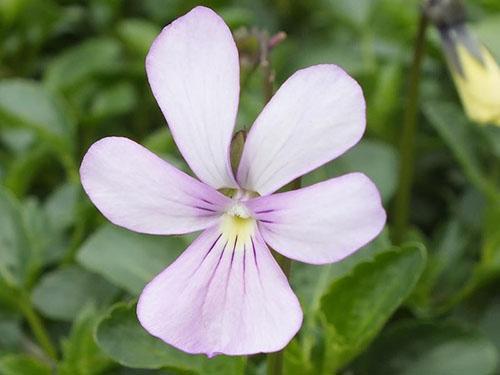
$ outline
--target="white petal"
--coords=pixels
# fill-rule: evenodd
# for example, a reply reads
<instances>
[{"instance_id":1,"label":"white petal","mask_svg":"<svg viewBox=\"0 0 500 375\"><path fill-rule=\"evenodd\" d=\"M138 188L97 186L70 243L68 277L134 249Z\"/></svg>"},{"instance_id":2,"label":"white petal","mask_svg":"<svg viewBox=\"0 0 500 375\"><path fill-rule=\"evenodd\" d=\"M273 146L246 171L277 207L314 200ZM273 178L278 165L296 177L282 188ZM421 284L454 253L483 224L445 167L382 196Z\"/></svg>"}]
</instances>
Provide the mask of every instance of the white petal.
<instances>
[{"instance_id":1,"label":"white petal","mask_svg":"<svg viewBox=\"0 0 500 375\"><path fill-rule=\"evenodd\" d=\"M146 70L153 93L168 123L176 143L193 172L203 181L217 189L237 186L232 173L229 158L229 149L237 112L239 93L239 66L238 53L230 31L222 19L210 9L203 7L197 7L168 25L155 40L146 58Z\"/></svg>"},{"instance_id":2,"label":"white petal","mask_svg":"<svg viewBox=\"0 0 500 375\"><path fill-rule=\"evenodd\" d=\"M277 251L287 257L308 263L321 264L334 262L344 258L360 248L376 237L384 227L386 217L378 190L368 177L360 173L352 173L304 188L293 191L257 198L246 203L259 222L260 231L267 244Z\"/></svg>"},{"instance_id":3,"label":"white petal","mask_svg":"<svg viewBox=\"0 0 500 375\"><path fill-rule=\"evenodd\" d=\"M215 227L205 231L176 261L147 285L140 297L137 309L138 317L144 328L167 343L189 353L206 353L209 357L217 354L242 355L281 350L299 330L302 320L302 312L300 306L285 277L258 233L244 240L221 232L221 228Z\"/></svg>"},{"instance_id":4,"label":"white petal","mask_svg":"<svg viewBox=\"0 0 500 375\"><path fill-rule=\"evenodd\" d=\"M338 156L358 142L365 130L365 104L362 91L358 84L340 68L334 65L319 65L298 71L284 83L264 109L253 125L248 135L238 172L238 181L242 187L265 195L270 194L294 179L316 168Z\"/></svg>"},{"instance_id":5,"label":"white petal","mask_svg":"<svg viewBox=\"0 0 500 375\"><path fill-rule=\"evenodd\" d=\"M83 159L80 171L82 184L89 197L106 218L115 224L137 232L153 234L182 234L207 228L219 220L221 213L230 202L230 200L209 186L198 181L177 169L138 144L126 138L108 137L93 144Z\"/></svg>"}]
</instances>

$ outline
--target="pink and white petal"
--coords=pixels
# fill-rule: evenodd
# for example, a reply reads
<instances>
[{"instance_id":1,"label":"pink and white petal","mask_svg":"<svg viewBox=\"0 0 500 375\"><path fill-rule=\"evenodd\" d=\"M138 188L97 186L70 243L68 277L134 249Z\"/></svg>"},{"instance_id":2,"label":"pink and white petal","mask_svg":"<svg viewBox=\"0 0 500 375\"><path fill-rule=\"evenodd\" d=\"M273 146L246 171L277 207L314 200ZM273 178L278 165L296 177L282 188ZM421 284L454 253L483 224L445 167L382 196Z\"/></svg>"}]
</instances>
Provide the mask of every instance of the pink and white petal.
<instances>
[{"instance_id":1,"label":"pink and white petal","mask_svg":"<svg viewBox=\"0 0 500 375\"><path fill-rule=\"evenodd\" d=\"M267 244L284 256L307 263L320 264L336 262L350 255L376 237L385 226L386 216L378 190L371 180L362 173L351 173L304 188L254 199L247 204L259 222L260 231Z\"/></svg>"},{"instance_id":2,"label":"pink and white petal","mask_svg":"<svg viewBox=\"0 0 500 375\"><path fill-rule=\"evenodd\" d=\"M300 328L302 321L302 313L298 300L290 288L286 278L258 233L247 241L238 242L238 237L228 238L217 226L207 230L171 265L146 286L140 297L137 308L137 313L140 323L150 334L183 351L194 354L203 353L210 357L218 354L239 355L278 351L288 343Z\"/></svg>"},{"instance_id":3,"label":"pink and white petal","mask_svg":"<svg viewBox=\"0 0 500 375\"><path fill-rule=\"evenodd\" d=\"M243 188L257 192L261 195L268 195L294 179L316 168L340 155L359 141L365 129L365 103L362 91L357 82L336 65L317 65L298 71L285 82L266 106L253 125L248 135L237 175L238 181Z\"/></svg>"},{"instance_id":4,"label":"pink and white petal","mask_svg":"<svg viewBox=\"0 0 500 375\"><path fill-rule=\"evenodd\" d=\"M201 180L217 189L227 187L237 187L231 168L229 156L229 149L236 117L239 97L239 63L237 49L231 33L224 21L210 9L198 6L163 29L152 45L146 59L146 68L149 82L154 95L168 123L176 143L185 159L193 171Z\"/></svg>"},{"instance_id":5,"label":"pink and white petal","mask_svg":"<svg viewBox=\"0 0 500 375\"><path fill-rule=\"evenodd\" d=\"M219 220L221 213L230 202L229 199L209 186L198 181L177 169L142 146L126 138L118 137L107 137L93 144L84 157L80 170L81 182L89 198L105 217L115 224L137 232L152 234L181 234L201 230L213 225Z\"/></svg>"}]
</instances>

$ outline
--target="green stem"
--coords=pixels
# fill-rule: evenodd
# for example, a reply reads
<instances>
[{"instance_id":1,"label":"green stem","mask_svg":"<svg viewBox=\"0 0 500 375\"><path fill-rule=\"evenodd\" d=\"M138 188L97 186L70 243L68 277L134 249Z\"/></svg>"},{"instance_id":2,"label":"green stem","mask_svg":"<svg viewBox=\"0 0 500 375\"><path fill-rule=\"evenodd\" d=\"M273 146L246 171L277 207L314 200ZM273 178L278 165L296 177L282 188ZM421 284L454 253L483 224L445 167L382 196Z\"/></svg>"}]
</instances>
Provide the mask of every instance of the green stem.
<instances>
[{"instance_id":1,"label":"green stem","mask_svg":"<svg viewBox=\"0 0 500 375\"><path fill-rule=\"evenodd\" d=\"M397 194L395 199L394 216L394 224L393 239L396 244L400 244L403 240L409 223L409 217L411 197L411 189L413 181L414 170L414 159L415 137L417 126L418 99L419 97L419 85L422 61L424 56L425 44L425 37L428 21L422 12L419 24L410 74L407 103L404 114L403 125L400 144L400 158L399 181Z\"/></svg>"},{"instance_id":2,"label":"green stem","mask_svg":"<svg viewBox=\"0 0 500 375\"><path fill-rule=\"evenodd\" d=\"M27 322L31 329L33 334L43 350L47 355L49 357L54 360L57 360L57 353L54 345L40 318L37 313L34 309L28 296L24 292L20 292L20 298L18 304L20 310Z\"/></svg>"}]
</instances>

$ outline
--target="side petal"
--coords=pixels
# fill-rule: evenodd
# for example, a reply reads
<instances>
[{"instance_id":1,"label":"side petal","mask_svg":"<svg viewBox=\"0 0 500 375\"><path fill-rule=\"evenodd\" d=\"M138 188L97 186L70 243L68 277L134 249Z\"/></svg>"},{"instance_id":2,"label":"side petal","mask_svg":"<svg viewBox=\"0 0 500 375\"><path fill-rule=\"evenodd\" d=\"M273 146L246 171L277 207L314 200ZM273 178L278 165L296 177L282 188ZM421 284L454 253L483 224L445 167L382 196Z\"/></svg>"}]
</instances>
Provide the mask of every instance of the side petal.
<instances>
[{"instance_id":1,"label":"side petal","mask_svg":"<svg viewBox=\"0 0 500 375\"><path fill-rule=\"evenodd\" d=\"M153 234L183 234L207 228L217 222L222 212L230 200L212 188L198 181L172 166L142 146L126 138L118 137L107 137L93 144L84 157L80 170L81 183L90 199L106 218L115 224L137 232Z\"/></svg>"},{"instance_id":2,"label":"side petal","mask_svg":"<svg viewBox=\"0 0 500 375\"><path fill-rule=\"evenodd\" d=\"M294 179L316 168L340 155L359 141L365 129L365 104L361 88L356 82L340 68L334 65L317 65L297 72L284 83L264 109L253 125L247 137L238 172L238 181L243 188L257 192L261 195L268 195Z\"/></svg>"},{"instance_id":3,"label":"side petal","mask_svg":"<svg viewBox=\"0 0 500 375\"><path fill-rule=\"evenodd\" d=\"M137 308L138 317L141 324L150 334L183 351L194 354L203 353L210 357L218 354L235 355L245 355L263 352L271 352L280 350L289 342L299 329L302 321L302 312L296 297L290 288L286 278L258 233L254 232L253 236L245 240L223 233L220 227L214 227L207 230L171 265L146 286L140 297Z\"/></svg>"},{"instance_id":4,"label":"side petal","mask_svg":"<svg viewBox=\"0 0 500 375\"><path fill-rule=\"evenodd\" d=\"M199 6L165 27L153 43L146 59L146 68L149 82L154 95L168 123L176 143L187 162L193 171L201 180L217 189L227 187L237 187L231 169L229 158L229 149L237 112L239 93L239 67L238 52L230 31L222 19L210 9Z\"/></svg>"},{"instance_id":5,"label":"side petal","mask_svg":"<svg viewBox=\"0 0 500 375\"><path fill-rule=\"evenodd\" d=\"M369 242L379 234L385 225L386 217L378 190L368 177L361 173L352 173L297 190L254 199L247 204L259 222L260 231L267 244L285 256L303 262L315 264L324 264L341 260Z\"/></svg>"}]
</instances>

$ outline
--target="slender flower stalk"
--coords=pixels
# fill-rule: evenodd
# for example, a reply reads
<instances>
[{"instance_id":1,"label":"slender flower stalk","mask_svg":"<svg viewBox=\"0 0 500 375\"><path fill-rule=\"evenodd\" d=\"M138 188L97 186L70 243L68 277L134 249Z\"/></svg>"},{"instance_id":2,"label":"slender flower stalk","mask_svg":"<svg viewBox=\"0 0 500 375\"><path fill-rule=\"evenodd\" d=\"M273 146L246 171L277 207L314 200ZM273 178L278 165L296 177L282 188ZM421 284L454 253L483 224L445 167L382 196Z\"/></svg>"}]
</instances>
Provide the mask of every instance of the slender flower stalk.
<instances>
[{"instance_id":1,"label":"slender flower stalk","mask_svg":"<svg viewBox=\"0 0 500 375\"><path fill-rule=\"evenodd\" d=\"M52 341L40 317L37 313L33 307L29 298L26 294L21 292L19 296L18 305L20 310L22 314L25 318L34 336L38 342L40 346L44 352L49 358L53 360L57 360L57 352L55 346Z\"/></svg>"},{"instance_id":2,"label":"slender flower stalk","mask_svg":"<svg viewBox=\"0 0 500 375\"><path fill-rule=\"evenodd\" d=\"M239 98L239 57L232 34L222 19L209 8L197 7L166 27L153 43L146 59L146 70L153 93L168 123L176 144L198 180L179 170L133 141L119 137L105 138L93 144L83 159L80 174L83 187L94 204L114 224L142 233L166 235L203 231L180 257L151 281L142 292L137 305L137 315L141 324L150 334L187 353L239 355L277 352L284 348L302 325L302 311L284 273L272 255L270 248L288 258L314 264L332 263L345 258L376 237L383 228L386 218L378 190L368 177L360 173L351 173L304 188L276 193L280 188L340 155L359 141L365 129L365 103L360 86L340 68L334 65L317 65L296 72L280 87L255 121L244 142L241 157L233 151L233 160L240 159L237 167L231 164L230 152Z\"/></svg>"},{"instance_id":3,"label":"slender flower stalk","mask_svg":"<svg viewBox=\"0 0 500 375\"><path fill-rule=\"evenodd\" d=\"M417 130L418 101L419 95L419 86L421 71L421 67L425 50L425 38L428 22L424 13L422 13L420 18L415 45L412 64L410 74L407 100L404 115L400 144L400 164L398 189L395 200L394 215L394 222L393 239L396 244L400 244L403 240L409 223L409 216L411 200L411 189L413 184L415 143L415 137Z\"/></svg>"}]
</instances>

